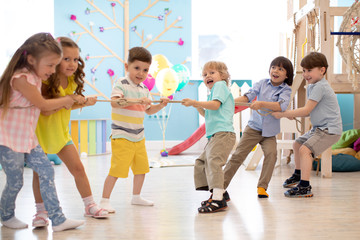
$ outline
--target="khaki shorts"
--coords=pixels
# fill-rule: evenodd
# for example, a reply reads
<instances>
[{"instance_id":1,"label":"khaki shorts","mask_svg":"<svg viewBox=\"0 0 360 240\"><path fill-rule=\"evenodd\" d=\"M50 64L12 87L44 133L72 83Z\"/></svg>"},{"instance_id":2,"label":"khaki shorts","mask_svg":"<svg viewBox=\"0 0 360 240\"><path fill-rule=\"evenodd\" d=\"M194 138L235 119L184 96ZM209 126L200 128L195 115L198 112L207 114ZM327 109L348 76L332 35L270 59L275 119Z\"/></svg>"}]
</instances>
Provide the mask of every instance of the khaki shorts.
<instances>
[{"instance_id":1,"label":"khaki shorts","mask_svg":"<svg viewBox=\"0 0 360 240\"><path fill-rule=\"evenodd\" d=\"M318 156L323 152L334 144L340 139L341 135L331 134L329 134L327 129L323 130L319 129L321 128L316 128L315 130L313 129L296 139L297 142L305 146L310 149L313 155L313 157L317 157Z\"/></svg>"},{"instance_id":2,"label":"khaki shorts","mask_svg":"<svg viewBox=\"0 0 360 240\"><path fill-rule=\"evenodd\" d=\"M123 178L128 178L128 176L130 166L134 175L145 174L149 172L149 165L148 158L145 145L145 139L138 142L132 142L126 139L121 138L117 139L111 139L112 154L111 161L111 166L109 171L109 175L114 177Z\"/></svg>"}]
</instances>

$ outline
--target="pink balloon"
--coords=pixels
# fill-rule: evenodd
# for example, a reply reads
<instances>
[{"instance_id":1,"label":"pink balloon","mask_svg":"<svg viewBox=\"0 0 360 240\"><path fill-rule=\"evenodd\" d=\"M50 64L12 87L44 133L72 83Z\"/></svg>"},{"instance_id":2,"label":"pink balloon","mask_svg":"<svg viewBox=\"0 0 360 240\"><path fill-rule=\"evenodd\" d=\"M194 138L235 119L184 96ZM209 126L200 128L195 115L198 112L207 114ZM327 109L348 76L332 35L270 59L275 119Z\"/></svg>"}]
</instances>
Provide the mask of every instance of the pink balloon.
<instances>
[{"instance_id":1,"label":"pink balloon","mask_svg":"<svg viewBox=\"0 0 360 240\"><path fill-rule=\"evenodd\" d=\"M151 74L148 74L147 78L146 79L143 83L149 90L150 91L152 90L155 84L155 78L152 77Z\"/></svg>"}]
</instances>

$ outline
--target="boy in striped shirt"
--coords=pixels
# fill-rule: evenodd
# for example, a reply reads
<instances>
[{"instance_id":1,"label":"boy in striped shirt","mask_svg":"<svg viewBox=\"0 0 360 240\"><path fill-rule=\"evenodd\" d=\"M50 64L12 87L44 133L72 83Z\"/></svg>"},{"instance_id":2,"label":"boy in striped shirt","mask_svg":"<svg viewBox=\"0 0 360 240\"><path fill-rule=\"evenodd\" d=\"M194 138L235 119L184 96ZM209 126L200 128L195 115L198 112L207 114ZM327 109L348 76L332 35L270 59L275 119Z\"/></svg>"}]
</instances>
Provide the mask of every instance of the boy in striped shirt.
<instances>
[{"instance_id":1,"label":"boy in striped shirt","mask_svg":"<svg viewBox=\"0 0 360 240\"><path fill-rule=\"evenodd\" d=\"M143 83L147 77L152 59L151 53L146 49L142 47L135 47L130 49L127 63L125 63L125 69L128 74L125 78L118 80L113 87L111 99L116 100L120 98L124 98L128 100L134 100L142 103L129 103L124 106L112 101L112 131L111 142L112 150L111 165L108 176L105 181L100 206L105 209L110 213L116 212L109 202L111 193L118 178L127 178L130 166L134 175L133 186L133 195L131 204L138 205L152 206L153 202L142 198L140 194L145 178L145 174L149 172L149 166L145 143L143 122L145 113L149 115L154 114L166 106L169 101L169 98L161 98L161 103L156 105L152 105L149 89Z\"/></svg>"}]
</instances>

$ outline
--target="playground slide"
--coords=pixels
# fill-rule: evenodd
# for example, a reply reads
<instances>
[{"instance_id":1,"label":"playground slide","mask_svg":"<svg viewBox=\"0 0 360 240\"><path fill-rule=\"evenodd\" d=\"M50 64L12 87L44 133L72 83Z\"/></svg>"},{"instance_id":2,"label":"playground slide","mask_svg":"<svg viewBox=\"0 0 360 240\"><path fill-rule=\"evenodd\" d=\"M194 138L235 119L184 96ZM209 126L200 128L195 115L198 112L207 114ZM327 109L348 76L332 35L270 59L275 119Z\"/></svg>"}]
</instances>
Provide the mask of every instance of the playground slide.
<instances>
[{"instance_id":1,"label":"playground slide","mask_svg":"<svg viewBox=\"0 0 360 240\"><path fill-rule=\"evenodd\" d=\"M176 155L184 151L189 148L198 141L204 136L206 131L205 126L205 124L202 124L191 136L181 143L169 149L167 149L168 153L168 155ZM249 107L246 106L235 106L235 114Z\"/></svg>"}]
</instances>

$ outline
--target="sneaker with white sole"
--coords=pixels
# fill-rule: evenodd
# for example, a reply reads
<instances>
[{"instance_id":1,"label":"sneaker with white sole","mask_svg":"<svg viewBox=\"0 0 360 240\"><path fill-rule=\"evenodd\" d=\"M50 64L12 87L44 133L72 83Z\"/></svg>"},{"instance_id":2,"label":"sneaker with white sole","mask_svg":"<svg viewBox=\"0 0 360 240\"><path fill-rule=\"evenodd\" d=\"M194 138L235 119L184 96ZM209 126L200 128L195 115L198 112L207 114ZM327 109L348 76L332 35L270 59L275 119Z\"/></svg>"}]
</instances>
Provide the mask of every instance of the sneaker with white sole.
<instances>
[{"instance_id":1,"label":"sneaker with white sole","mask_svg":"<svg viewBox=\"0 0 360 240\"><path fill-rule=\"evenodd\" d=\"M283 182L283 187L286 188L292 188L298 185L300 181L301 176L299 175L301 174L294 173L293 174L290 178L286 179L284 183Z\"/></svg>"},{"instance_id":2,"label":"sneaker with white sole","mask_svg":"<svg viewBox=\"0 0 360 240\"><path fill-rule=\"evenodd\" d=\"M294 198L302 198L313 197L313 193L311 191L312 187L310 185L306 187L304 187L300 185L299 185L295 187L291 189L290 189L283 194L287 197Z\"/></svg>"}]
</instances>

